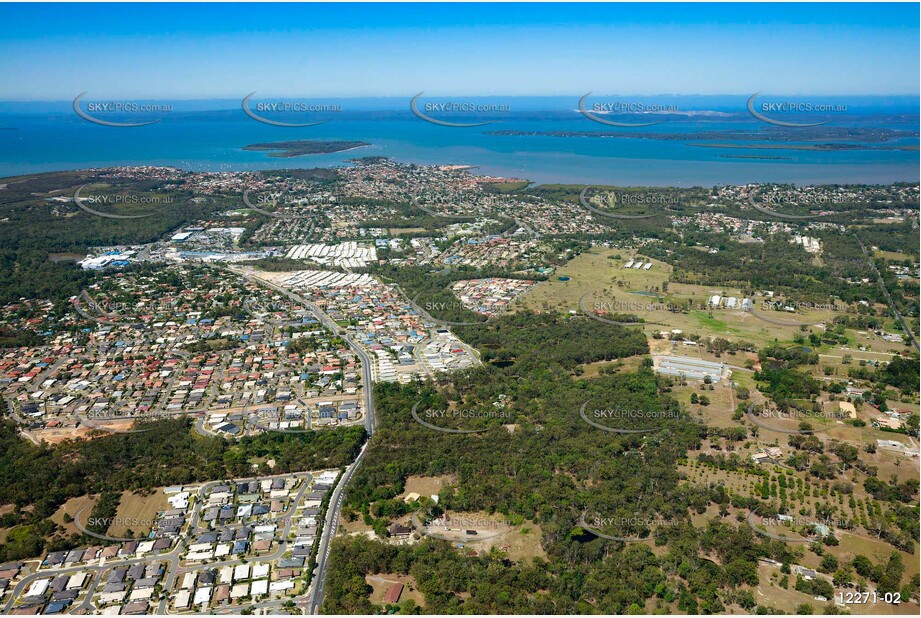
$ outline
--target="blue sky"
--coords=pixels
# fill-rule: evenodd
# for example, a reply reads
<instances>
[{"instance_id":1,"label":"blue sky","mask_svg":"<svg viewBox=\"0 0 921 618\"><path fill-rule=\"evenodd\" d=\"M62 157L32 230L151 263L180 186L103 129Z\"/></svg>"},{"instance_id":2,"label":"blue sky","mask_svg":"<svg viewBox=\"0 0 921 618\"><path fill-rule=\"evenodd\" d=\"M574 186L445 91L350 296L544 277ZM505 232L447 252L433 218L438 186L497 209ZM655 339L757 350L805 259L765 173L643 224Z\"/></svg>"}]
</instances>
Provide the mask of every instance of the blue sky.
<instances>
[{"instance_id":1,"label":"blue sky","mask_svg":"<svg viewBox=\"0 0 921 618\"><path fill-rule=\"evenodd\" d=\"M339 4L114 4L0 4L0 101L69 100L84 90L97 100L103 97L173 99L236 98L256 90L260 96L313 97L411 96L420 91L450 95L581 95L588 91L623 94L744 94L761 91L779 94L919 94L919 4L503 4Z\"/></svg>"}]
</instances>

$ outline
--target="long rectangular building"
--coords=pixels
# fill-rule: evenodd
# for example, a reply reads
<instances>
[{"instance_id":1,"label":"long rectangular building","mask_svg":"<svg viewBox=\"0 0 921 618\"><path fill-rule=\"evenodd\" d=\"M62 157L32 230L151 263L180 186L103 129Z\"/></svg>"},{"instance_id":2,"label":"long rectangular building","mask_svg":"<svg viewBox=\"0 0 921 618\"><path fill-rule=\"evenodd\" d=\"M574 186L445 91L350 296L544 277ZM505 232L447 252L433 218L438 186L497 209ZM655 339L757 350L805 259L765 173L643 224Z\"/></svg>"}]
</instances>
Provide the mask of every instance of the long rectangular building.
<instances>
[{"instance_id":1,"label":"long rectangular building","mask_svg":"<svg viewBox=\"0 0 921 618\"><path fill-rule=\"evenodd\" d=\"M658 373L665 375L682 376L687 379L705 380L708 376L713 383L719 383L722 379L726 364L685 357L662 356L656 369Z\"/></svg>"}]
</instances>

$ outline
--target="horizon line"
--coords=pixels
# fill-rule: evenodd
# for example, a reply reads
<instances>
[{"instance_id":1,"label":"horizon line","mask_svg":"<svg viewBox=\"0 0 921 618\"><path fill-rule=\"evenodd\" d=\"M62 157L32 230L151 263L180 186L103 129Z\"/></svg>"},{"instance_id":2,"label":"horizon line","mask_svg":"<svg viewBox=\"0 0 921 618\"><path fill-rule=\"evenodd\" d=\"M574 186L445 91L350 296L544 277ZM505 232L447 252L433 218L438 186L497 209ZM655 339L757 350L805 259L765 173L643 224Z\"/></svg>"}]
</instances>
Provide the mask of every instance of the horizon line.
<instances>
[{"instance_id":1,"label":"horizon line","mask_svg":"<svg viewBox=\"0 0 921 618\"><path fill-rule=\"evenodd\" d=\"M858 93L772 92L760 91L759 96L820 97L911 97L918 98L921 106L921 92ZM417 93L399 94L335 95L302 94L294 95L282 95L269 93L255 98L322 99L397 99L412 98ZM596 91L591 93L594 98L609 96L632 97L752 97L753 92L724 93L609 93ZM433 92L428 98L458 97L479 98L577 98L585 94L474 94ZM162 97L140 96L131 96L118 99L128 101L158 100L183 101L193 102L198 101L240 101L248 94L241 91L239 97L231 95ZM0 98L0 103L72 103L74 98L32 98L14 99ZM107 99L114 97L99 95Z\"/></svg>"}]
</instances>

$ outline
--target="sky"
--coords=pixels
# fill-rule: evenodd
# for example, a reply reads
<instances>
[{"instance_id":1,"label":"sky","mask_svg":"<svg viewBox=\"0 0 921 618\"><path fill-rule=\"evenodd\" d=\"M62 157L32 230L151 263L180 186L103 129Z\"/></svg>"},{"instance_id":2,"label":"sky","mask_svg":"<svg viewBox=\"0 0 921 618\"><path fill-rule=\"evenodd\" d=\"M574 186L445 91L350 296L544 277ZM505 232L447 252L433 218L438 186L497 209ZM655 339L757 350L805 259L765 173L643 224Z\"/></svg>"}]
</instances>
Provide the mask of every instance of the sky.
<instances>
[{"instance_id":1,"label":"sky","mask_svg":"<svg viewBox=\"0 0 921 618\"><path fill-rule=\"evenodd\" d=\"M421 91L446 95L580 95L590 91L614 94L745 94L759 91L792 95L919 95L919 4L594 4L159 4L4 4L0 5L0 101L66 101L85 91L94 99L236 99L256 90L261 97L407 97Z\"/></svg>"}]
</instances>

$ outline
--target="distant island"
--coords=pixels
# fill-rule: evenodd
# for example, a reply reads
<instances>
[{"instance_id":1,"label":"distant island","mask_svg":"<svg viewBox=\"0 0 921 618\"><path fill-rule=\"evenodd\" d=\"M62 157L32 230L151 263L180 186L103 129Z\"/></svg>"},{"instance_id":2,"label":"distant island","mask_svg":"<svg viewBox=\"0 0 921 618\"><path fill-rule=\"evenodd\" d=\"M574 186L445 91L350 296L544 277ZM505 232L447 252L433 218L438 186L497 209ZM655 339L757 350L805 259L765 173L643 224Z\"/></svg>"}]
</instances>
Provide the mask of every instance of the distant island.
<instances>
[{"instance_id":1,"label":"distant island","mask_svg":"<svg viewBox=\"0 0 921 618\"><path fill-rule=\"evenodd\" d=\"M918 137L917 132L877 128L860 128L828 126L795 128L768 127L758 130L713 130L690 133L617 132L603 131L538 131L504 130L489 131L489 135L514 136L529 136L610 139L635 139L680 141L696 147L793 149L800 150L911 150L914 146L883 145L873 146L869 144L881 144L897 139ZM726 139L736 142L760 142L749 144L736 144L726 143Z\"/></svg>"},{"instance_id":2,"label":"distant island","mask_svg":"<svg viewBox=\"0 0 921 618\"><path fill-rule=\"evenodd\" d=\"M792 160L792 157L784 156L770 156L748 155L740 155L720 154L716 156L723 158L740 159L772 160Z\"/></svg>"},{"instance_id":3,"label":"distant island","mask_svg":"<svg viewBox=\"0 0 921 618\"><path fill-rule=\"evenodd\" d=\"M712 148L757 149L824 151L865 150L874 150L878 151L889 150L902 150L906 151L917 150L918 146L880 146L876 147L864 144L829 143L807 144L794 144L790 143L778 144L742 144L720 143L688 143L687 146L695 147Z\"/></svg>"},{"instance_id":4,"label":"distant island","mask_svg":"<svg viewBox=\"0 0 921 618\"><path fill-rule=\"evenodd\" d=\"M246 146L242 150L259 151L273 151L268 156L279 158L288 158L316 154L326 154L350 150L370 145L372 144L360 141L337 141L315 140L296 140L294 141L286 141L266 143L259 143Z\"/></svg>"}]
</instances>

